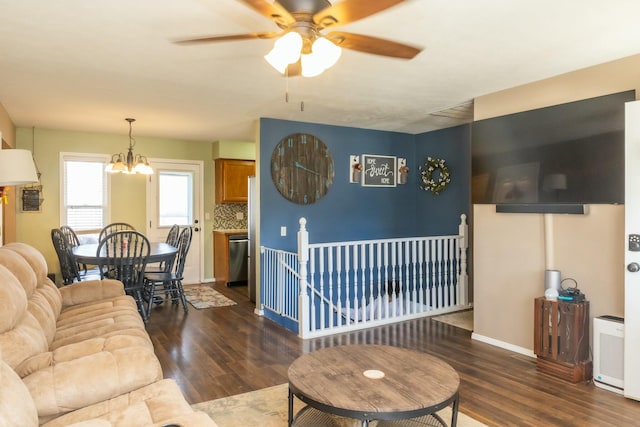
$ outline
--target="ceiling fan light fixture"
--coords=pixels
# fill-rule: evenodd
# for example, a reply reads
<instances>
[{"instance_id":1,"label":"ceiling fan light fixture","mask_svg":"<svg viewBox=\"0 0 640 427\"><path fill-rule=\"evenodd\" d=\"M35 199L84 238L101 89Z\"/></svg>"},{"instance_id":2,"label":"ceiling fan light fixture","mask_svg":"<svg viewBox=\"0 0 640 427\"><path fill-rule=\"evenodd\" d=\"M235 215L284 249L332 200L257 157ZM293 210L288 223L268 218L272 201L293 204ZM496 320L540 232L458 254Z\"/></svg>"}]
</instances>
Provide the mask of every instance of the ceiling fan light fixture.
<instances>
[{"instance_id":1,"label":"ceiling fan light fixture","mask_svg":"<svg viewBox=\"0 0 640 427\"><path fill-rule=\"evenodd\" d=\"M301 73L303 77L314 77L321 74L326 69L323 65L320 57L314 53L308 54L301 54Z\"/></svg>"},{"instance_id":2,"label":"ceiling fan light fixture","mask_svg":"<svg viewBox=\"0 0 640 427\"><path fill-rule=\"evenodd\" d=\"M273 48L264 58L270 65L283 74L289 64L293 64L299 60L303 42L301 35L294 31L290 31L276 41Z\"/></svg>"},{"instance_id":3,"label":"ceiling fan light fixture","mask_svg":"<svg viewBox=\"0 0 640 427\"><path fill-rule=\"evenodd\" d=\"M334 65L338 60L340 58L342 49L324 37L319 37L314 42L312 46L312 52L309 54L302 54L301 57L302 75L305 77L315 77Z\"/></svg>"},{"instance_id":4,"label":"ceiling fan light fixture","mask_svg":"<svg viewBox=\"0 0 640 427\"><path fill-rule=\"evenodd\" d=\"M314 42L312 46L312 52L317 55L321 56L321 60L324 64L326 70L336 64L340 57L342 52L342 48L341 48L326 38L324 37L318 37Z\"/></svg>"}]
</instances>

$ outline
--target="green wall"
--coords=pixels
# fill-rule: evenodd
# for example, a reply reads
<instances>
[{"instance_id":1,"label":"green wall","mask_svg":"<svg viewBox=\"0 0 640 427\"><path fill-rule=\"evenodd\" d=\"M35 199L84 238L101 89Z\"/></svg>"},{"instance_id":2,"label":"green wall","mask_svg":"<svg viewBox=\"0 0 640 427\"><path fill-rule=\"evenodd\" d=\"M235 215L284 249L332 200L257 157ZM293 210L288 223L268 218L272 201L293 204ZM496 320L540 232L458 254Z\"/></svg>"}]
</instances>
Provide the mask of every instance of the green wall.
<instances>
[{"instance_id":1,"label":"green wall","mask_svg":"<svg viewBox=\"0 0 640 427\"><path fill-rule=\"evenodd\" d=\"M59 211L60 207L59 192L60 185L59 154L63 152L111 154L126 151L129 142L126 132L119 134L107 134L41 129L17 128L16 147L33 150L37 166L42 174L41 179L44 200L41 212L20 212L18 208L16 223L17 240L32 245L43 253L47 261L50 272L55 272L58 280L60 276L58 260L51 242L50 233L51 229L61 226ZM200 160L204 162L204 202L203 211L209 214L209 221L202 217L204 245L204 276L206 281L213 277L212 239L214 203L212 142L182 140L135 136L136 142L134 152L142 154L150 158L157 158L181 160ZM111 222L124 221L130 223L140 230L145 230L146 212L146 181L143 175L133 175L113 174L111 178ZM246 143L238 146L241 151L246 149Z\"/></svg>"}]
</instances>

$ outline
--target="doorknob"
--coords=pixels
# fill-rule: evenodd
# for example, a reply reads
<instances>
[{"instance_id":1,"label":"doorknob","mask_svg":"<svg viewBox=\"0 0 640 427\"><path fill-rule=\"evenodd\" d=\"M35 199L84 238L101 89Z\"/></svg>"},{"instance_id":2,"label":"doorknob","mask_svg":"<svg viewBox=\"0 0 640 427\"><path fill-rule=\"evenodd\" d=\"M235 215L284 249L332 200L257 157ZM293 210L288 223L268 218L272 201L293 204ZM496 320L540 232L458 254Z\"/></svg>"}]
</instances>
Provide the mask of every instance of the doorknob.
<instances>
[{"instance_id":1,"label":"doorknob","mask_svg":"<svg viewBox=\"0 0 640 427\"><path fill-rule=\"evenodd\" d=\"M632 262L627 265L627 270L630 272L634 273L640 271L640 264L639 264L636 262Z\"/></svg>"}]
</instances>

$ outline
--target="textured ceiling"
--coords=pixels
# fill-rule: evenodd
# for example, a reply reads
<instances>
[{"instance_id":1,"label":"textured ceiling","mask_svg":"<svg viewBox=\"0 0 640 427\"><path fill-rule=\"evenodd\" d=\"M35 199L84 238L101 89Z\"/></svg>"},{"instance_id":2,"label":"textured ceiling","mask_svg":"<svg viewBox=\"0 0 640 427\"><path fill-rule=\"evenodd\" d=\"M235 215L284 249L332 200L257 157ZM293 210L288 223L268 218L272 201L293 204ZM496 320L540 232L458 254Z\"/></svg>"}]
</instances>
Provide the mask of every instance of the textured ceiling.
<instances>
[{"instance_id":1,"label":"textured ceiling","mask_svg":"<svg viewBox=\"0 0 640 427\"><path fill-rule=\"evenodd\" d=\"M200 36L279 30L275 24L235 0L19 0L0 0L0 101L17 126L126 134L128 130L124 117L135 117L134 134L205 141L224 140L254 140L254 121L264 117L413 133L419 133L468 121L474 97L627 56L640 53L639 2L635 0L553 0L525 1L501 0L410 0L366 19L339 28L340 30L386 38L425 48L416 58L406 61L345 50L338 64L321 76L309 79L280 77L263 59L274 40L251 40L188 46L175 45L171 40Z\"/></svg>"}]
</instances>

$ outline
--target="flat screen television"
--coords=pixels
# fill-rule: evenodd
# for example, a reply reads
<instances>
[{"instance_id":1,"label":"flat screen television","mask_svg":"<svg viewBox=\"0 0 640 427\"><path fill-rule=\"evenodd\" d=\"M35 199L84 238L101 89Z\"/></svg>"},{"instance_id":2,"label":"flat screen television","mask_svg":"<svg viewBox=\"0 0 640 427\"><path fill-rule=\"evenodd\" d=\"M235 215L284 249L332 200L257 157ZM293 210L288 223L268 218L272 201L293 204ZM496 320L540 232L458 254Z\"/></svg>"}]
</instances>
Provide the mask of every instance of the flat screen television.
<instances>
[{"instance_id":1,"label":"flat screen television","mask_svg":"<svg viewBox=\"0 0 640 427\"><path fill-rule=\"evenodd\" d=\"M577 213L584 204L624 204L624 142L625 102L635 100L635 91L633 90L477 121L472 124L472 200L474 204L496 204L498 212L556 212Z\"/></svg>"}]
</instances>

